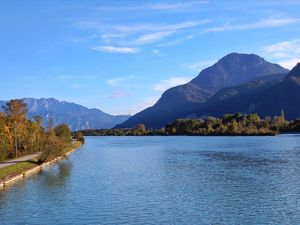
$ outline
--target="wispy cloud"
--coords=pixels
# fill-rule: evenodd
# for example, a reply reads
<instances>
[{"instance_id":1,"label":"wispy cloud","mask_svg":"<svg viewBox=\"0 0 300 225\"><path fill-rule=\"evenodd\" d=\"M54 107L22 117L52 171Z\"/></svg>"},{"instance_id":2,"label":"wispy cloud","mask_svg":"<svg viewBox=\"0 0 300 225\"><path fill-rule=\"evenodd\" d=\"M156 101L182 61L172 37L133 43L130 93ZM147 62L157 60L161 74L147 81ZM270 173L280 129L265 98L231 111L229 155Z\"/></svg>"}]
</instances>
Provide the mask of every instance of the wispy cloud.
<instances>
[{"instance_id":1,"label":"wispy cloud","mask_svg":"<svg viewBox=\"0 0 300 225\"><path fill-rule=\"evenodd\" d=\"M165 32L158 32L146 34L143 35L134 41L134 44L139 45L147 44L155 42L164 38L173 34L175 32L173 31L167 31Z\"/></svg>"},{"instance_id":2,"label":"wispy cloud","mask_svg":"<svg viewBox=\"0 0 300 225\"><path fill-rule=\"evenodd\" d=\"M94 47L91 49L98 51L108 53L114 53L129 54L133 54L138 52L138 49L136 48L127 47L111 46L97 46L99 47Z\"/></svg>"},{"instance_id":3,"label":"wispy cloud","mask_svg":"<svg viewBox=\"0 0 300 225\"><path fill-rule=\"evenodd\" d=\"M161 92L165 91L170 88L176 86L187 83L188 82L193 78L191 77L170 77L170 78L163 80L162 79L159 83L155 84L153 89L156 91L160 91Z\"/></svg>"},{"instance_id":4,"label":"wispy cloud","mask_svg":"<svg viewBox=\"0 0 300 225\"><path fill-rule=\"evenodd\" d=\"M111 36L112 37L119 37L120 33L124 34L129 34L138 32L169 31L173 31L191 28L200 25L208 23L210 20L206 19L205 20L195 21L189 21L178 23L143 23L121 24L117 24L107 23L97 20L90 20L80 21L75 24L75 26L76 26L83 29L92 29L96 31L103 32L103 35L107 37Z\"/></svg>"},{"instance_id":5,"label":"wispy cloud","mask_svg":"<svg viewBox=\"0 0 300 225\"><path fill-rule=\"evenodd\" d=\"M279 42L277 43L265 46L263 48L266 52L271 54L276 57L284 58L294 56L300 56L300 39L294 39L292 40Z\"/></svg>"},{"instance_id":6,"label":"wispy cloud","mask_svg":"<svg viewBox=\"0 0 300 225\"><path fill-rule=\"evenodd\" d=\"M276 59L278 63L284 67L289 69L293 68L296 64L298 62L300 62L300 39L295 39L291 40L279 42L269 45L264 46L263 49L266 53L271 55L272 57Z\"/></svg>"},{"instance_id":7,"label":"wispy cloud","mask_svg":"<svg viewBox=\"0 0 300 225\"><path fill-rule=\"evenodd\" d=\"M210 20L204 20L194 21L187 21L179 23L169 23L165 24L161 23L149 23L127 24L111 24L105 23L101 21L81 21L76 24L76 26L82 29L89 29L93 31L98 33L97 37L99 37L102 44L101 46L95 47L92 49L99 51L109 53L120 53L124 54L133 53L138 53L139 51L138 46L151 44L155 43L159 43L163 41L167 38L171 38L180 32L181 33L191 33L194 29L210 22Z\"/></svg>"},{"instance_id":8,"label":"wispy cloud","mask_svg":"<svg viewBox=\"0 0 300 225\"><path fill-rule=\"evenodd\" d=\"M130 76L124 77L113 78L106 81L107 84L111 86L117 86L121 84L124 84L125 81L131 80L135 78L135 76L131 75Z\"/></svg>"},{"instance_id":9,"label":"wispy cloud","mask_svg":"<svg viewBox=\"0 0 300 225\"><path fill-rule=\"evenodd\" d=\"M262 28L268 28L277 27L289 24L292 24L300 22L300 18L266 18L255 22L240 24L233 24L229 23L219 26L208 28L199 33L201 34L212 33L227 31L233 31L246 30Z\"/></svg>"},{"instance_id":10,"label":"wispy cloud","mask_svg":"<svg viewBox=\"0 0 300 225\"><path fill-rule=\"evenodd\" d=\"M237 24L230 22L217 26L202 28L212 21L206 19L198 21L188 21L180 23L166 24L159 24L161 23L153 24L142 23L136 24L108 24L101 21L82 21L76 24L78 26L85 29L92 29L96 32L100 32L99 36L104 45L92 48L95 50L107 53L112 53L131 54L140 52L137 46L156 43L160 47L179 44L183 41L188 40L200 35L211 33L234 31L239 31L263 28L271 28L298 23L300 22L300 18L285 17L277 18L269 17L254 22ZM177 33L184 33L184 37L179 38ZM201 30L200 32L195 32L196 29ZM176 36L176 41L171 37Z\"/></svg>"}]
</instances>

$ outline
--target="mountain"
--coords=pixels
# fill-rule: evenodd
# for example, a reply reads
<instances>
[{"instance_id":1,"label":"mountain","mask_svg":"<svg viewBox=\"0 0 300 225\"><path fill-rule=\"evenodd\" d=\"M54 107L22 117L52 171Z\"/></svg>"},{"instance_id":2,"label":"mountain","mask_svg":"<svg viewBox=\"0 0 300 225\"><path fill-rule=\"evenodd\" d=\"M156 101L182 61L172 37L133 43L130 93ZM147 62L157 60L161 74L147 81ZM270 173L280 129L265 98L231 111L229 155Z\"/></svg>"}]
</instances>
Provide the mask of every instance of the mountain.
<instances>
[{"instance_id":1,"label":"mountain","mask_svg":"<svg viewBox=\"0 0 300 225\"><path fill-rule=\"evenodd\" d=\"M113 127L117 124L122 122L129 118L129 116L125 115L114 116L106 113L98 109L89 109L80 105L73 103L63 101L59 101L53 98L43 98L39 99L31 98L23 98L22 100L27 103L28 109L28 117L32 118L37 115L43 117L43 125L47 127L48 119L53 118L54 124L59 124L64 123L69 125L72 130L90 129L109 128ZM4 105L6 101L0 101L0 105Z\"/></svg>"},{"instance_id":2,"label":"mountain","mask_svg":"<svg viewBox=\"0 0 300 225\"><path fill-rule=\"evenodd\" d=\"M217 63L201 71L198 76L186 84L171 88L164 92L161 97L155 105L140 112L131 117L123 123L116 126L117 128L132 127L139 123L144 123L146 127L159 128L176 119L191 114L216 93L220 89L245 83L258 77L265 76L272 74L285 74L289 71L277 64L273 64L254 54L245 54L231 53L220 59Z\"/></svg>"},{"instance_id":3,"label":"mountain","mask_svg":"<svg viewBox=\"0 0 300 225\"><path fill-rule=\"evenodd\" d=\"M234 113L238 112L245 113L257 113L261 116L275 116L280 114L281 110L283 110L287 119L291 119L300 118L300 64L298 63L282 80L275 82L260 82L260 84L254 84L250 82L244 85L225 89L222 90L217 93L197 110L196 117L200 117L208 115L217 116L227 113Z\"/></svg>"}]
</instances>

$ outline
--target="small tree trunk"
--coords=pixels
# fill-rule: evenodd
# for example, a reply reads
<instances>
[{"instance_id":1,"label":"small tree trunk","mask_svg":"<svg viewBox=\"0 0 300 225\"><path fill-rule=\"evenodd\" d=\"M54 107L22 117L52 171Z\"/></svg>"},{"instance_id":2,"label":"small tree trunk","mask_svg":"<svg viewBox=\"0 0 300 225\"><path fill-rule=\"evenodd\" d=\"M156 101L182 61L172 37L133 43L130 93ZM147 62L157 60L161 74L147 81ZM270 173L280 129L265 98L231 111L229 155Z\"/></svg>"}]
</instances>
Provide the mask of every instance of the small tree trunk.
<instances>
[{"instance_id":1,"label":"small tree trunk","mask_svg":"<svg viewBox=\"0 0 300 225\"><path fill-rule=\"evenodd\" d=\"M17 158L18 146L17 139L15 137L15 155Z\"/></svg>"}]
</instances>

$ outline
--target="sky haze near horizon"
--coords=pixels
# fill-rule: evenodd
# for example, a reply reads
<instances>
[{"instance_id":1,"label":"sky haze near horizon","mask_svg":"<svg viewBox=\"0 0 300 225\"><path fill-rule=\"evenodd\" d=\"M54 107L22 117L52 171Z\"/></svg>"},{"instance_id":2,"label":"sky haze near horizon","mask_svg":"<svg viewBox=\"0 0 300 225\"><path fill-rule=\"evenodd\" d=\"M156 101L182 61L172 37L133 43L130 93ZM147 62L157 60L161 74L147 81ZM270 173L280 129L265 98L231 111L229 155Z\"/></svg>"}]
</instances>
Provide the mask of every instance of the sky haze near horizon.
<instances>
[{"instance_id":1,"label":"sky haze near horizon","mask_svg":"<svg viewBox=\"0 0 300 225\"><path fill-rule=\"evenodd\" d=\"M291 69L300 59L300 0L231 1L209 0L163 1L129 0L117 1L102 0L78 1L60 1L50 0L38 1L2 0L0 4L0 26L1 30L0 55L0 100L28 97L41 98L53 97L57 99L78 103L89 108L97 108L111 114L133 114L155 103L166 89L189 81L199 74L201 70L213 64L222 57L232 52L257 54L270 61Z\"/></svg>"}]
</instances>

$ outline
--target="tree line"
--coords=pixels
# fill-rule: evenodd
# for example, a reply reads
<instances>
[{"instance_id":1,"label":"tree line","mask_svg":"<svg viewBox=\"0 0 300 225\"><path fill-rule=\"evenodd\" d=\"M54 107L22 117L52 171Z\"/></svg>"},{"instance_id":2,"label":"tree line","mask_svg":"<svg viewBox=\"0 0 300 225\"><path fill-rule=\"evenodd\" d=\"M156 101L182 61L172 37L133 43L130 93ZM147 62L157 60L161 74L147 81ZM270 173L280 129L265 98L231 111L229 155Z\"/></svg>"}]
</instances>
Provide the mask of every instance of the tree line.
<instances>
[{"instance_id":1,"label":"tree line","mask_svg":"<svg viewBox=\"0 0 300 225\"><path fill-rule=\"evenodd\" d=\"M27 115L28 110L26 103L20 100L11 100L3 106L3 110L0 114L0 159L1 161L38 152L42 152L41 161L49 160L63 154L63 150L69 145L71 144L72 140L70 128L64 124L54 126L50 119L47 129L42 126L42 118L37 116L32 120L28 120Z\"/></svg>"},{"instance_id":2,"label":"tree line","mask_svg":"<svg viewBox=\"0 0 300 225\"><path fill-rule=\"evenodd\" d=\"M210 135L275 135L281 132L287 132L300 131L300 120L287 121L285 117L283 110L279 116L262 118L257 114L249 114L249 115L240 113L232 114L226 114L220 117L213 117L209 116L202 119L178 119L160 129L146 129L144 124L139 124L133 129L126 128L124 129L92 129L80 131L84 136L131 136L154 135L197 135L201 136Z\"/></svg>"},{"instance_id":3,"label":"tree line","mask_svg":"<svg viewBox=\"0 0 300 225\"><path fill-rule=\"evenodd\" d=\"M268 117L261 119L258 114L253 114L247 115L239 113L235 114L226 114L221 117L217 118L209 116L204 119L200 119L196 120L192 119L180 119L175 121L170 124L166 125L165 132L169 134L180 135L275 135L279 133L281 129L285 129L289 126L289 122L285 120L283 111L280 116L272 118Z\"/></svg>"}]
</instances>

